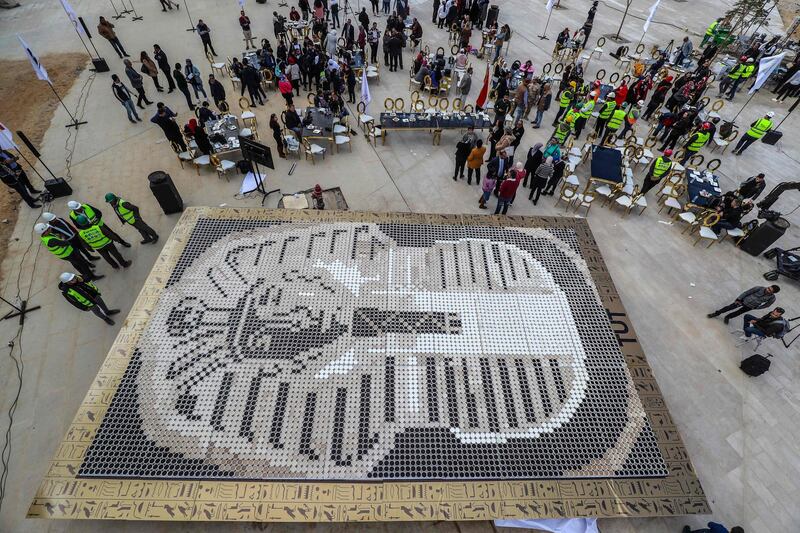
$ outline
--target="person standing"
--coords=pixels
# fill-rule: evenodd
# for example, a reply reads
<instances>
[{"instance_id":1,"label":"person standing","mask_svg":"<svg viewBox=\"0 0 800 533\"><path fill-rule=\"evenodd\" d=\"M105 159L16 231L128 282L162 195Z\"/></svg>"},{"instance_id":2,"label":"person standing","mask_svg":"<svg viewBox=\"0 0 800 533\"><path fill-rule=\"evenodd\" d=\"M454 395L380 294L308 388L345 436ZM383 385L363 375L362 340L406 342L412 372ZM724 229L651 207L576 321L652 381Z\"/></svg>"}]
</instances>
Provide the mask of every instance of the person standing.
<instances>
[{"instance_id":1,"label":"person standing","mask_svg":"<svg viewBox=\"0 0 800 533\"><path fill-rule=\"evenodd\" d=\"M335 29L338 27L341 28L341 23L339 17L339 5L338 0L329 0L329 6L331 17L332 28Z\"/></svg>"},{"instance_id":2,"label":"person standing","mask_svg":"<svg viewBox=\"0 0 800 533\"><path fill-rule=\"evenodd\" d=\"M239 23L243 33L245 44L246 42L246 50L249 50L251 45L255 50L257 47L253 40L251 28L251 22L248 16L246 16L245 11L241 10L240 12Z\"/></svg>"},{"instance_id":3,"label":"person standing","mask_svg":"<svg viewBox=\"0 0 800 533\"><path fill-rule=\"evenodd\" d=\"M467 157L467 182L470 186L472 178L474 172L476 178L476 185L479 185L481 181L481 168L486 150L481 139L478 139Z\"/></svg>"},{"instance_id":4,"label":"person standing","mask_svg":"<svg viewBox=\"0 0 800 533\"><path fill-rule=\"evenodd\" d=\"M740 139L733 151L734 155L739 155L757 140L762 138L766 133L772 129L773 123L774 112L770 111L764 117L757 120L752 123L750 128Z\"/></svg>"},{"instance_id":5,"label":"person standing","mask_svg":"<svg viewBox=\"0 0 800 533\"><path fill-rule=\"evenodd\" d=\"M309 17L310 7L309 1L307 0L299 0L298 2L298 6L302 12L302 16L303 20L307 21Z\"/></svg>"},{"instance_id":6,"label":"person standing","mask_svg":"<svg viewBox=\"0 0 800 533\"><path fill-rule=\"evenodd\" d=\"M187 58L185 61L184 71L186 79L191 85L194 91L195 98L199 99L199 93L202 93L204 98L208 98L203 86L199 69L195 66L191 60Z\"/></svg>"},{"instance_id":7,"label":"person standing","mask_svg":"<svg viewBox=\"0 0 800 533\"><path fill-rule=\"evenodd\" d=\"M143 78L132 66L130 59L124 59L125 68L125 72L131 83L133 88L137 91L138 95L137 101L137 105L140 109L144 109L143 102L147 105L151 105L153 103L148 100L143 85Z\"/></svg>"},{"instance_id":8,"label":"person standing","mask_svg":"<svg viewBox=\"0 0 800 533\"><path fill-rule=\"evenodd\" d=\"M552 176L554 171L553 158L549 156L540 164L531 178L531 190L529 194L529 198L534 203L532 204L537 205L539 198Z\"/></svg>"},{"instance_id":9,"label":"person standing","mask_svg":"<svg viewBox=\"0 0 800 533\"><path fill-rule=\"evenodd\" d=\"M210 50L211 56L217 56L211 41L210 32L211 31L208 25L201 19L199 19L196 26L196 30L201 39L201 41L203 44L205 54L208 55Z\"/></svg>"},{"instance_id":10,"label":"person standing","mask_svg":"<svg viewBox=\"0 0 800 533\"><path fill-rule=\"evenodd\" d=\"M115 97L123 106L126 110L129 121L135 125L137 121L141 122L141 118L137 114L130 90L121 81L117 74L112 74L112 90Z\"/></svg>"},{"instance_id":11,"label":"person standing","mask_svg":"<svg viewBox=\"0 0 800 533\"><path fill-rule=\"evenodd\" d=\"M143 221L138 207L130 202L124 200L113 193L107 193L105 196L105 201L110 204L122 223L132 225L142 236L141 244L154 243L158 241L159 237L157 233L148 225Z\"/></svg>"},{"instance_id":12,"label":"person standing","mask_svg":"<svg viewBox=\"0 0 800 533\"><path fill-rule=\"evenodd\" d=\"M188 151L182 134L180 128L174 119L176 115L171 109L159 102L156 114L149 120L160 127L168 141L180 147L179 153Z\"/></svg>"},{"instance_id":13,"label":"person standing","mask_svg":"<svg viewBox=\"0 0 800 533\"><path fill-rule=\"evenodd\" d=\"M453 180L464 179L464 170L469 156L472 150L472 145L468 137L466 135L456 144L455 159L455 169L453 177Z\"/></svg>"},{"instance_id":14,"label":"person standing","mask_svg":"<svg viewBox=\"0 0 800 533\"><path fill-rule=\"evenodd\" d=\"M528 178L532 179L536 171L543 160L542 143L537 143L530 148L526 156L526 161L524 167L526 174L523 183L523 187L528 187Z\"/></svg>"},{"instance_id":15,"label":"person standing","mask_svg":"<svg viewBox=\"0 0 800 533\"><path fill-rule=\"evenodd\" d=\"M595 124L595 132L598 139L602 140L604 137L605 128L607 123L616 109L616 101L614 91L607 93Z\"/></svg>"},{"instance_id":16,"label":"person standing","mask_svg":"<svg viewBox=\"0 0 800 533\"><path fill-rule=\"evenodd\" d=\"M437 23L437 17L440 5L440 0L433 0L432 23Z\"/></svg>"},{"instance_id":17,"label":"person standing","mask_svg":"<svg viewBox=\"0 0 800 533\"><path fill-rule=\"evenodd\" d=\"M701 125L700 129L690 135L684 147L684 156L680 163L681 165L685 165L687 161L695 155L706 145L710 138L709 130L711 129L710 123L706 122Z\"/></svg>"},{"instance_id":18,"label":"person standing","mask_svg":"<svg viewBox=\"0 0 800 533\"><path fill-rule=\"evenodd\" d=\"M40 240L49 251L58 258L69 262L86 279L92 280L101 279L103 275L96 275L93 271L94 266L79 253L70 243L47 224L43 223L37 223L34 227L35 233L40 236Z\"/></svg>"},{"instance_id":19,"label":"person standing","mask_svg":"<svg viewBox=\"0 0 800 533\"><path fill-rule=\"evenodd\" d=\"M172 74L175 81L177 87L184 95L186 99L188 105L191 111L194 111L195 107L192 101L190 92L189 91L189 85L187 80L183 73L181 64L176 62L175 68Z\"/></svg>"},{"instance_id":20,"label":"person standing","mask_svg":"<svg viewBox=\"0 0 800 533\"><path fill-rule=\"evenodd\" d=\"M157 43L153 45L154 53L154 58L159 68L163 73L168 83L168 94L174 91L176 87L175 82L170 72L170 66L168 58L165 52L160 47Z\"/></svg>"},{"instance_id":21,"label":"person standing","mask_svg":"<svg viewBox=\"0 0 800 533\"><path fill-rule=\"evenodd\" d=\"M250 64L248 59L246 57L243 61L243 67L239 75L241 83L240 96L244 95L245 90L247 90L250 98L251 106L256 106L255 102L257 99L260 105L264 105L264 102L259 91L260 82L258 71Z\"/></svg>"},{"instance_id":22,"label":"person standing","mask_svg":"<svg viewBox=\"0 0 800 533\"><path fill-rule=\"evenodd\" d=\"M720 98L727 92L732 85L738 83L746 67L747 56L741 56L738 62L728 72L719 84L719 91L717 97Z\"/></svg>"},{"instance_id":23,"label":"person standing","mask_svg":"<svg viewBox=\"0 0 800 533\"><path fill-rule=\"evenodd\" d=\"M49 212L43 212L41 217L52 231L52 234L58 238L68 241L71 246L85 259L91 261L95 261L100 259L100 257L92 255L78 235L77 229L64 219L58 217L54 214Z\"/></svg>"},{"instance_id":24,"label":"person standing","mask_svg":"<svg viewBox=\"0 0 800 533\"><path fill-rule=\"evenodd\" d=\"M377 64L377 57L378 47L380 42L381 34L377 26L377 23L373 22L372 28L369 31L367 37L367 41L370 46L371 56L370 62L373 64Z\"/></svg>"},{"instance_id":25,"label":"person standing","mask_svg":"<svg viewBox=\"0 0 800 533\"><path fill-rule=\"evenodd\" d=\"M40 208L41 204L38 203L39 199L30 195L42 192L38 190L34 189L23 169L11 158L5 158L0 164L0 180L10 188L16 191L30 208Z\"/></svg>"},{"instance_id":26,"label":"person standing","mask_svg":"<svg viewBox=\"0 0 800 533\"><path fill-rule=\"evenodd\" d=\"M277 117L274 112L270 117L269 125L273 135L273 139L275 140L279 156L281 158L285 159L286 157L284 146L284 142L281 127L278 121Z\"/></svg>"},{"instance_id":27,"label":"person standing","mask_svg":"<svg viewBox=\"0 0 800 533\"><path fill-rule=\"evenodd\" d=\"M158 69L155 63L144 50L140 54L140 61L142 64L141 71L151 77L158 92L163 92L163 89L160 84L158 78Z\"/></svg>"},{"instance_id":28,"label":"person standing","mask_svg":"<svg viewBox=\"0 0 800 533\"><path fill-rule=\"evenodd\" d=\"M77 201L68 201L67 206L70 210L69 217L79 230L84 228L79 219L82 214L88 221L90 225L97 225L104 228L104 230L112 239L126 247L131 247L131 245L125 241L105 224L102 218L102 212L97 208L86 203L81 203Z\"/></svg>"},{"instance_id":29,"label":"person standing","mask_svg":"<svg viewBox=\"0 0 800 533\"><path fill-rule=\"evenodd\" d=\"M543 195L554 195L557 186L563 177L566 167L566 162L563 158L558 160L553 163L553 172L550 178L549 178L546 186L542 192Z\"/></svg>"},{"instance_id":30,"label":"person standing","mask_svg":"<svg viewBox=\"0 0 800 533\"><path fill-rule=\"evenodd\" d=\"M585 102L580 107L578 111L578 116L573 124L575 139L579 139L581 133L592 113L596 104L595 98L597 94L596 91L592 91L588 96Z\"/></svg>"},{"instance_id":31,"label":"person standing","mask_svg":"<svg viewBox=\"0 0 800 533\"><path fill-rule=\"evenodd\" d=\"M668 149L660 156L655 159L649 169L644 179L640 193L644 195L650 190L661 182L665 176L668 176L674 165L670 158L673 153L671 149Z\"/></svg>"},{"instance_id":32,"label":"person standing","mask_svg":"<svg viewBox=\"0 0 800 533\"><path fill-rule=\"evenodd\" d=\"M220 104L225 101L226 97L226 93L223 85L217 80L213 74L210 74L208 78L209 87L211 95L214 100L216 107L222 111L220 108Z\"/></svg>"},{"instance_id":33,"label":"person standing","mask_svg":"<svg viewBox=\"0 0 800 533\"><path fill-rule=\"evenodd\" d=\"M617 107L613 112L610 119L609 118L606 124L606 131L605 136L600 138L601 139L600 143L601 145L607 142L612 142L616 136L617 132L624 122L627 115L626 111L622 108Z\"/></svg>"},{"instance_id":34,"label":"person standing","mask_svg":"<svg viewBox=\"0 0 800 533\"><path fill-rule=\"evenodd\" d=\"M68 272L64 272L59 276L60 282L58 287L65 299L75 307L82 311L90 311L109 325L113 325L116 323L109 317L119 313L120 309L109 309L106 305L101 296L99 289L90 281L84 279L76 274Z\"/></svg>"},{"instance_id":35,"label":"person standing","mask_svg":"<svg viewBox=\"0 0 800 533\"><path fill-rule=\"evenodd\" d=\"M499 189L497 205L494 214L500 214L501 210L503 215L506 215L509 207L513 201L516 194L517 189L525 174L520 162L517 169L508 169L507 173L507 177L501 184Z\"/></svg>"},{"instance_id":36,"label":"person standing","mask_svg":"<svg viewBox=\"0 0 800 533\"><path fill-rule=\"evenodd\" d=\"M675 60L674 65L681 66L685 59L690 59L693 49L693 45L688 36L684 38L682 43L680 46L678 54Z\"/></svg>"},{"instance_id":37,"label":"person standing","mask_svg":"<svg viewBox=\"0 0 800 533\"><path fill-rule=\"evenodd\" d=\"M487 209L486 203L490 198L492 192L496 186L496 178L493 174L488 174L483 178L482 189L482 193L479 199L479 209Z\"/></svg>"},{"instance_id":38,"label":"person standing","mask_svg":"<svg viewBox=\"0 0 800 533\"><path fill-rule=\"evenodd\" d=\"M745 62L740 75L733 83L728 93L727 101L732 101L740 86L748 79L752 76L756 68L753 57L748 57Z\"/></svg>"},{"instance_id":39,"label":"person standing","mask_svg":"<svg viewBox=\"0 0 800 533\"><path fill-rule=\"evenodd\" d=\"M756 286L751 288L737 296L734 302L719 309L707 315L708 318L714 318L723 313L730 312L723 317L724 324L728 324L731 319L748 312L758 309L762 309L771 306L776 300L776 294L781 291L779 285L772 285L768 287Z\"/></svg>"},{"instance_id":40,"label":"person standing","mask_svg":"<svg viewBox=\"0 0 800 533\"><path fill-rule=\"evenodd\" d=\"M76 221L79 228L79 234L89 247L96 251L115 269L119 269L119 265L125 268L129 267L133 263L126 261L117 249L113 242L119 242L124 245L128 244L123 241L113 238L114 233L110 231L105 225L91 224L85 215L78 215Z\"/></svg>"},{"instance_id":41,"label":"person standing","mask_svg":"<svg viewBox=\"0 0 800 533\"><path fill-rule=\"evenodd\" d=\"M115 25L108 21L103 16L99 16L99 23L97 27L98 33L109 41L113 48L120 58L126 57L130 57L125 50L114 30Z\"/></svg>"}]
</instances>

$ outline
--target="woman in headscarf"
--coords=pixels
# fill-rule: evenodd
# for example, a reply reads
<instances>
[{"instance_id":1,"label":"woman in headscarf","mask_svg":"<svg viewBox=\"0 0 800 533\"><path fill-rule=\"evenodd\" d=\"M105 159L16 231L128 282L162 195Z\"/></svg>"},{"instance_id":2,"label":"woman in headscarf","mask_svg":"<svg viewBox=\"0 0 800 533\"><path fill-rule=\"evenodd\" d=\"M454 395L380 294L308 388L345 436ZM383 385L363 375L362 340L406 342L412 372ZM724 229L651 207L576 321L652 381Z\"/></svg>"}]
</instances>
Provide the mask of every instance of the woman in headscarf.
<instances>
[{"instance_id":1,"label":"woman in headscarf","mask_svg":"<svg viewBox=\"0 0 800 533\"><path fill-rule=\"evenodd\" d=\"M659 83L656 87L649 103L642 117L643 119L648 120L663 104L669 91L672 87L673 76L668 76Z\"/></svg>"},{"instance_id":2,"label":"woman in headscarf","mask_svg":"<svg viewBox=\"0 0 800 533\"><path fill-rule=\"evenodd\" d=\"M338 37L336 29L332 29L326 36L325 44L325 48L327 53L330 58L333 58L337 56L337 41Z\"/></svg>"},{"instance_id":3,"label":"woman in headscarf","mask_svg":"<svg viewBox=\"0 0 800 533\"><path fill-rule=\"evenodd\" d=\"M158 78L158 74L159 70L155 63L149 56L146 51L142 51L140 55L140 60L142 64L141 71L146 74L152 78L156 88L158 92L163 92L163 89L160 84Z\"/></svg>"},{"instance_id":4,"label":"woman in headscarf","mask_svg":"<svg viewBox=\"0 0 800 533\"><path fill-rule=\"evenodd\" d=\"M184 67L184 71L187 80L191 85L195 94L195 98L199 99L199 93L203 94L204 98L208 97L203 87L202 80L199 69L193 65L192 60L187 58Z\"/></svg>"},{"instance_id":5,"label":"woman in headscarf","mask_svg":"<svg viewBox=\"0 0 800 533\"><path fill-rule=\"evenodd\" d=\"M213 148L207 135L205 131L202 126L198 124L193 120L189 122L195 122L194 139L197 145L198 150L204 154L209 155L213 154Z\"/></svg>"},{"instance_id":6,"label":"woman in headscarf","mask_svg":"<svg viewBox=\"0 0 800 533\"><path fill-rule=\"evenodd\" d=\"M524 167L526 174L523 183L523 187L527 187L528 177L533 176L543 159L543 153L542 151L543 143L537 143L529 149Z\"/></svg>"}]
</instances>

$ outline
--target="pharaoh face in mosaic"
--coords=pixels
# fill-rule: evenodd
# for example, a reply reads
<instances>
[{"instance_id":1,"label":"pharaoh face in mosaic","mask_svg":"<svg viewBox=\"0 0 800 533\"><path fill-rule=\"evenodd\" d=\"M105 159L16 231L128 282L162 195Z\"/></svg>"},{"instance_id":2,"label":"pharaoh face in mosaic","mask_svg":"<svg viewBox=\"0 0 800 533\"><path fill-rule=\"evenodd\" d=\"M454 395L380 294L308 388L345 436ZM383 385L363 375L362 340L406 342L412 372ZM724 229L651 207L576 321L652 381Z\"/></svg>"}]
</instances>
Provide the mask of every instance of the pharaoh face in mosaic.
<instances>
[{"instance_id":1,"label":"pharaoh face in mosaic","mask_svg":"<svg viewBox=\"0 0 800 533\"><path fill-rule=\"evenodd\" d=\"M586 399L589 374L585 349L566 294L539 260L518 245L479 237L434 240L423 246L401 245L375 224L335 223L320 225L278 225L233 233L205 250L163 294L140 345L142 364L136 383L143 431L157 446L217 465L239 478L368 479L380 463L383 472L390 471L390 458L407 435L436 429L448 432L455 442L480 448L550 438L567 426ZM629 449L645 420L634 392L622 400L629 419L605 447L619 452L606 457L605 476L621 466ZM584 262L572 249L543 228L518 230L554 247L576 271L589 278ZM629 380L622 386L633 392Z\"/></svg>"}]
</instances>

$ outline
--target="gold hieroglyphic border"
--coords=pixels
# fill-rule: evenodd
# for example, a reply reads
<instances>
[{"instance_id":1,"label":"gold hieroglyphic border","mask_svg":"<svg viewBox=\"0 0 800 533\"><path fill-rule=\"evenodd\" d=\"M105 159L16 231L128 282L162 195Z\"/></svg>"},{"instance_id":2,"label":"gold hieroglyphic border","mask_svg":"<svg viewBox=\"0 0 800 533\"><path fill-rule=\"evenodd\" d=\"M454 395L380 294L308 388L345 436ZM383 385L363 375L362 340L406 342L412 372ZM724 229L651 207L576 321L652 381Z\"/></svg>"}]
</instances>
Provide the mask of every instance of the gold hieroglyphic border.
<instances>
[{"instance_id":1,"label":"gold hieroglyphic border","mask_svg":"<svg viewBox=\"0 0 800 533\"><path fill-rule=\"evenodd\" d=\"M586 221L574 218L461 215L389 214L350 212L215 208L190 208L185 211L165 245L131 311L57 451L28 511L28 517L42 518L195 521L288 521L327 522L341 521L480 520L500 518L637 517L710 513L709 506L678 432L663 399ZM76 478L77 471L112 399L132 353L199 218L324 222L331 221L570 228L576 232L581 251L612 322L637 390L670 473L666 478L560 480L374 482L370 483L309 482L192 481Z\"/></svg>"}]
</instances>

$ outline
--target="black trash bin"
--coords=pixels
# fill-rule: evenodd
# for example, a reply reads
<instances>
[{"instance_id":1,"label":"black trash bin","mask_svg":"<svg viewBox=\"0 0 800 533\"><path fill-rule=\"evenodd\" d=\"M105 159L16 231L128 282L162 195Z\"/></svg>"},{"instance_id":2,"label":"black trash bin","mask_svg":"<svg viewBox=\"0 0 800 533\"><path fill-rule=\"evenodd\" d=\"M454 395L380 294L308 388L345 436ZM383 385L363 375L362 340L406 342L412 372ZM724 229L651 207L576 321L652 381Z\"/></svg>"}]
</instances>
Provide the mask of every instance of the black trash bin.
<instances>
[{"instance_id":1,"label":"black trash bin","mask_svg":"<svg viewBox=\"0 0 800 533\"><path fill-rule=\"evenodd\" d=\"M183 211L183 201L169 174L162 171L155 171L148 176L151 191L155 197L165 214L169 214L178 213Z\"/></svg>"},{"instance_id":2,"label":"black trash bin","mask_svg":"<svg viewBox=\"0 0 800 533\"><path fill-rule=\"evenodd\" d=\"M491 5L487 13L487 17L485 23L485 27L488 28L493 24L498 21L499 13L499 6L495 5Z\"/></svg>"},{"instance_id":3,"label":"black trash bin","mask_svg":"<svg viewBox=\"0 0 800 533\"><path fill-rule=\"evenodd\" d=\"M754 256L758 256L773 245L786 231L791 224L785 219L780 217L774 220L769 220L760 224L747 235L738 245L742 250Z\"/></svg>"}]
</instances>

